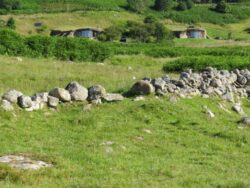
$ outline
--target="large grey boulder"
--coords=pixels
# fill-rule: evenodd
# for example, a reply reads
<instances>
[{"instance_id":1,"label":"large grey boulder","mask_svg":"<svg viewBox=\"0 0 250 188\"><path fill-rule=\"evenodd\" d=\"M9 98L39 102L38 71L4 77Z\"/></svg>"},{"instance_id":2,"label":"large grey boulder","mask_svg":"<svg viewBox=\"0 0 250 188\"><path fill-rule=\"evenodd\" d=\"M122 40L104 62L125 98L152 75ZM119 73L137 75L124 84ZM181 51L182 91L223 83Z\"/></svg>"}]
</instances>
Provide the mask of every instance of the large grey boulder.
<instances>
[{"instance_id":1,"label":"large grey boulder","mask_svg":"<svg viewBox=\"0 0 250 188\"><path fill-rule=\"evenodd\" d=\"M74 101L85 101L87 99L88 95L88 91L85 87L81 86L78 82L74 81L70 83L69 83L66 88L70 94L71 95L71 99Z\"/></svg>"},{"instance_id":2,"label":"large grey boulder","mask_svg":"<svg viewBox=\"0 0 250 188\"><path fill-rule=\"evenodd\" d=\"M51 96L48 96L48 105L49 107L56 108L57 107L59 103L59 99L55 97Z\"/></svg>"},{"instance_id":3,"label":"large grey boulder","mask_svg":"<svg viewBox=\"0 0 250 188\"><path fill-rule=\"evenodd\" d=\"M18 105L22 108L31 108L32 106L32 101L31 97L22 95L23 96L18 97Z\"/></svg>"},{"instance_id":4,"label":"large grey boulder","mask_svg":"<svg viewBox=\"0 0 250 188\"><path fill-rule=\"evenodd\" d=\"M18 99L17 101L18 97L19 97L23 95L21 92L13 89L11 90L10 90L3 94L2 99L6 100L12 103L17 103Z\"/></svg>"},{"instance_id":5,"label":"large grey boulder","mask_svg":"<svg viewBox=\"0 0 250 188\"><path fill-rule=\"evenodd\" d=\"M105 94L106 96L106 92L105 88L100 85L94 85L96 86L91 86L88 90L88 100L91 101L97 100L101 99Z\"/></svg>"},{"instance_id":6,"label":"large grey boulder","mask_svg":"<svg viewBox=\"0 0 250 188\"><path fill-rule=\"evenodd\" d=\"M71 101L71 97L70 93L66 90L62 88L55 88L49 92L49 96L52 96L58 98L60 101L65 102L69 102Z\"/></svg>"},{"instance_id":7,"label":"large grey boulder","mask_svg":"<svg viewBox=\"0 0 250 188\"><path fill-rule=\"evenodd\" d=\"M153 86L150 82L142 80L138 81L133 85L131 89L131 93L138 95L146 95L154 93L155 90Z\"/></svg>"},{"instance_id":8,"label":"large grey boulder","mask_svg":"<svg viewBox=\"0 0 250 188\"><path fill-rule=\"evenodd\" d=\"M109 93L107 94L102 97L104 101L111 102L120 101L124 100L124 97L120 94L115 94Z\"/></svg>"},{"instance_id":9,"label":"large grey boulder","mask_svg":"<svg viewBox=\"0 0 250 188\"><path fill-rule=\"evenodd\" d=\"M6 111L13 111L14 109L13 105L12 104L12 103L6 100L2 100L2 101L1 107Z\"/></svg>"}]
</instances>

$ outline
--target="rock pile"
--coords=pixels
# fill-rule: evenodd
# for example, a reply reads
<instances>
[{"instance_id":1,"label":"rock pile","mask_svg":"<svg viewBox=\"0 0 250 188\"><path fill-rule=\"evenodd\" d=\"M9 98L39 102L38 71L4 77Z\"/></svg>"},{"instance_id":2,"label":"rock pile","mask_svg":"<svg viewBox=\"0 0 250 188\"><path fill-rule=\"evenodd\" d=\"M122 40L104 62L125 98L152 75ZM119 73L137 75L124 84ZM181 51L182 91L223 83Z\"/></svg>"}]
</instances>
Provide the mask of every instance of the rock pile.
<instances>
[{"instance_id":1,"label":"rock pile","mask_svg":"<svg viewBox=\"0 0 250 188\"><path fill-rule=\"evenodd\" d=\"M121 94L116 94L106 93L105 88L99 85L93 86L87 89L75 81L68 83L65 89L57 87L48 92L38 93L33 96L29 96L23 95L20 91L14 90L10 90L2 95L2 108L6 110L6 111L10 111L14 110L14 105L18 105L19 107L28 111L38 110L42 109L47 106L51 108L57 108L59 103L63 103L75 101L87 101L94 104L100 104L105 101L105 102L109 102L120 101L124 99Z\"/></svg>"},{"instance_id":2,"label":"rock pile","mask_svg":"<svg viewBox=\"0 0 250 188\"><path fill-rule=\"evenodd\" d=\"M157 95L175 94L183 98L189 98L195 96L202 96L207 98L210 96L219 96L224 99L229 101L234 102L235 98L250 97L250 70L239 70L237 69L233 71L222 70L218 70L212 67L208 67L199 73L194 73L191 69L181 73L179 79L172 79L168 76L164 76L160 78L145 78L142 80L138 81L133 85L131 89L131 93L138 95L145 95L153 93Z\"/></svg>"}]
</instances>

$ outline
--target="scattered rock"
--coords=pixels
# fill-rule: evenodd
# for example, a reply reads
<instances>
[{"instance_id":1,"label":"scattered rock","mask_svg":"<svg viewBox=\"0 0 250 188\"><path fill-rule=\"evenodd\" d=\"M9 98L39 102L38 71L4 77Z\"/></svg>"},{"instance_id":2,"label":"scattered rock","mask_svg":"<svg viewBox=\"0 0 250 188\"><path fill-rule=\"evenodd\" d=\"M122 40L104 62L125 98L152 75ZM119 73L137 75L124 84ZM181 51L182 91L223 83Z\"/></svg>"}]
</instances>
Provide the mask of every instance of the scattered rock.
<instances>
[{"instance_id":1,"label":"scattered rock","mask_svg":"<svg viewBox=\"0 0 250 188\"><path fill-rule=\"evenodd\" d=\"M151 134L152 133L151 130L147 129L143 129L143 133L144 132L148 134Z\"/></svg>"},{"instance_id":2,"label":"scattered rock","mask_svg":"<svg viewBox=\"0 0 250 188\"><path fill-rule=\"evenodd\" d=\"M206 106L204 107L205 111L205 112L209 118L214 118L215 116L215 114Z\"/></svg>"},{"instance_id":3,"label":"scattered rock","mask_svg":"<svg viewBox=\"0 0 250 188\"><path fill-rule=\"evenodd\" d=\"M59 99L55 97L51 96L48 96L48 105L49 107L56 108L57 107L59 103Z\"/></svg>"},{"instance_id":4,"label":"scattered rock","mask_svg":"<svg viewBox=\"0 0 250 188\"><path fill-rule=\"evenodd\" d=\"M88 90L88 100L91 101L97 100L100 99L105 95L106 95L106 91L105 88L100 85L94 85L96 86L91 86Z\"/></svg>"},{"instance_id":5,"label":"scattered rock","mask_svg":"<svg viewBox=\"0 0 250 188\"><path fill-rule=\"evenodd\" d=\"M23 95L20 91L19 91L12 89L14 90L10 90L3 94L2 99L4 99L12 103L17 103L18 96L19 97Z\"/></svg>"},{"instance_id":6,"label":"scattered rock","mask_svg":"<svg viewBox=\"0 0 250 188\"><path fill-rule=\"evenodd\" d=\"M14 109L14 108L11 102L10 102L6 100L2 100L2 104L1 107L6 111L13 111Z\"/></svg>"},{"instance_id":7,"label":"scattered rock","mask_svg":"<svg viewBox=\"0 0 250 188\"><path fill-rule=\"evenodd\" d=\"M250 118L249 117L245 117L243 118L239 121L237 122L245 125L250 125Z\"/></svg>"},{"instance_id":8,"label":"scattered rock","mask_svg":"<svg viewBox=\"0 0 250 188\"><path fill-rule=\"evenodd\" d=\"M109 94L105 94L102 98L105 100L103 101L111 102L120 101L124 100L124 97L120 94L115 94L107 93Z\"/></svg>"},{"instance_id":9,"label":"scattered rock","mask_svg":"<svg viewBox=\"0 0 250 188\"><path fill-rule=\"evenodd\" d=\"M239 114L242 115L244 114L244 112L242 108L240 103L236 103L232 106L232 110L233 110Z\"/></svg>"},{"instance_id":10,"label":"scattered rock","mask_svg":"<svg viewBox=\"0 0 250 188\"><path fill-rule=\"evenodd\" d=\"M62 88L55 88L49 92L49 96L55 97L59 99L60 101L65 102L69 102L71 101L71 97L69 92L66 90Z\"/></svg>"},{"instance_id":11,"label":"scattered rock","mask_svg":"<svg viewBox=\"0 0 250 188\"><path fill-rule=\"evenodd\" d=\"M22 62L24 60L20 57L16 57L16 59L18 62Z\"/></svg>"},{"instance_id":12,"label":"scattered rock","mask_svg":"<svg viewBox=\"0 0 250 188\"><path fill-rule=\"evenodd\" d=\"M38 170L42 168L48 167L52 167L52 165L47 163L43 161L41 161L33 160L29 158L24 156L7 155L5 156L0 157L0 163L6 164L13 168L15 168L23 170Z\"/></svg>"},{"instance_id":13,"label":"scattered rock","mask_svg":"<svg viewBox=\"0 0 250 188\"><path fill-rule=\"evenodd\" d=\"M146 99L142 96L138 96L134 98L133 101L144 101Z\"/></svg>"},{"instance_id":14,"label":"scattered rock","mask_svg":"<svg viewBox=\"0 0 250 188\"><path fill-rule=\"evenodd\" d=\"M69 83L66 88L66 90L68 90L71 96L71 99L74 101L85 101L87 99L88 95L88 91L85 87L81 86L78 82L74 81L70 83Z\"/></svg>"},{"instance_id":15,"label":"scattered rock","mask_svg":"<svg viewBox=\"0 0 250 188\"><path fill-rule=\"evenodd\" d=\"M138 81L132 86L131 91L133 94L140 95L146 95L154 93L155 90L153 86L150 82L142 80Z\"/></svg>"}]
</instances>

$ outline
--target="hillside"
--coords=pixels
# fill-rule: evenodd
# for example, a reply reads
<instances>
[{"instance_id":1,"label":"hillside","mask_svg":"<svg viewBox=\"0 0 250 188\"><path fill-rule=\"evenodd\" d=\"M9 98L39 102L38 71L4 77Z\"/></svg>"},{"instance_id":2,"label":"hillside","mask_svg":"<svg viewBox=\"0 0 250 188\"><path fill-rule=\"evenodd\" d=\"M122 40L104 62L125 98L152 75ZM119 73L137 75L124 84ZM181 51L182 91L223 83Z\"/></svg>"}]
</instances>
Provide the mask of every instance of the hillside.
<instances>
[{"instance_id":1,"label":"hillside","mask_svg":"<svg viewBox=\"0 0 250 188\"><path fill-rule=\"evenodd\" d=\"M177 103L170 102L167 96L157 99L151 95L144 100L136 102L130 99L114 104L104 104L93 108L89 111L85 111L86 103L62 104L57 111L46 110L28 113L20 110L11 113L0 111L1 122L0 127L1 131L0 154L11 153L23 153L53 163L55 168L24 172L0 165L0 187L8 187L72 187L163 187L167 185L173 187L248 187L250 174L249 167L249 129L239 129L236 122L242 117L234 112L228 112L220 108L218 104L222 102L229 111L232 104L216 98L212 99L203 99L199 97L192 99L178 99ZM105 65L95 64L72 64L44 59L26 59L22 62L18 62L15 58L1 56L1 82L0 87L2 92L9 88L16 88L28 94L32 94L37 91L49 90L56 85L63 87L71 80L77 80L86 86L102 84L109 92L126 91L134 81L133 77L139 79L145 76L160 76L164 74L161 70L162 63L156 64L154 59L148 59L144 57L134 57L130 62L142 60L150 62L146 67L132 64L118 65L109 64L113 61L107 61ZM202 109L206 104L217 116L213 119L209 119ZM243 106L246 113L250 114L249 101L244 101ZM133 69L128 69L129 65Z\"/></svg>"},{"instance_id":2,"label":"hillside","mask_svg":"<svg viewBox=\"0 0 250 188\"><path fill-rule=\"evenodd\" d=\"M16 7L9 6L0 9L0 188L86 188L90 187L119 188L164 188L250 188L250 23L250 0L237 1L229 0L225 3L229 11L224 13L215 11L215 4L197 3L181 11L177 1L173 1L171 8L157 12L153 7L154 1L150 0L144 11L129 9L127 0L0 0L0 4L14 2ZM50 36L51 30L55 30L54 35Z\"/></svg>"}]
</instances>

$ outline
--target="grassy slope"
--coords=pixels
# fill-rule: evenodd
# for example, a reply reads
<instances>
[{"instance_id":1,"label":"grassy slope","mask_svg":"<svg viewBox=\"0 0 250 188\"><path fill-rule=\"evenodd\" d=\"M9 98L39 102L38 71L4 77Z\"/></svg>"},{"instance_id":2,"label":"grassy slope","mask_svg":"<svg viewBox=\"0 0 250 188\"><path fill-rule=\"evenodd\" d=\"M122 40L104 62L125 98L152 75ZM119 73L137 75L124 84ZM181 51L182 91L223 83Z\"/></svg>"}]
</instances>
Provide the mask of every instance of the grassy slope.
<instances>
[{"instance_id":1,"label":"grassy slope","mask_svg":"<svg viewBox=\"0 0 250 188\"><path fill-rule=\"evenodd\" d=\"M105 104L88 112L83 110L83 103L61 105L57 113L47 110L31 113L16 111L14 117L12 113L0 112L0 129L1 133L0 142L0 155L12 153L24 153L40 159L53 162L55 168L42 170L35 172L20 172L1 165L0 170L0 187L116 187L215 187L219 186L226 187L248 187L250 183L249 179L250 173L250 144L250 129L238 129L235 122L241 117L235 113L228 113L219 108L217 99L183 99L174 104L169 102L166 97L158 99L149 96L146 101L134 102L129 99L117 104ZM10 87L19 89L28 94L42 90L47 90L54 86L65 86L68 81L75 79L86 86L97 83L101 83L110 91L127 90L133 82L132 75L140 78L144 76L161 76L162 59L150 59L144 56L126 57L117 57L107 61L107 65L87 64L75 64L71 65L50 60L44 60L24 59L23 63L18 63L12 58L1 56L1 72L0 76L1 82L0 87L2 91ZM202 110L202 105L207 105L216 114L216 118L212 120L208 119ZM250 113L249 102L244 101L244 109L249 116ZM111 146L101 145L107 140L115 143ZM129 61L133 69L129 70L125 61ZM143 129L151 129L151 134L145 133ZM112 147L113 152L107 153L108 147ZM231 104L225 103L226 107L230 110ZM136 62L145 62L144 67Z\"/></svg>"},{"instance_id":2,"label":"grassy slope","mask_svg":"<svg viewBox=\"0 0 250 188\"><path fill-rule=\"evenodd\" d=\"M63 13L59 13L43 14L44 13L29 15L10 15L0 16L0 18L6 20L12 16L16 21L17 31L22 34L29 34L30 32L35 33L35 29L34 24L36 22L42 22L48 28L45 34L49 33L51 29L56 29L67 30L76 29L84 27L105 28L111 25L115 25L124 24L129 20L135 20L139 21L143 20L142 16L124 11L120 12L114 11L88 11L86 12Z\"/></svg>"},{"instance_id":3,"label":"grassy slope","mask_svg":"<svg viewBox=\"0 0 250 188\"><path fill-rule=\"evenodd\" d=\"M85 11L87 12L59 13L53 13L47 14L43 13L27 15L4 15L0 16L0 19L8 20L7 19L12 16L16 21L17 28L17 32L18 32L24 35L32 34L36 34L36 30L34 26L34 22L43 22L47 29L44 34L48 35L51 29L56 29L67 30L80 28L85 27L96 27L105 28L112 25L123 25L129 20L142 21L144 17L143 15L139 15L124 11ZM193 40L176 40L177 46L216 46L227 45L230 43L234 45L242 45L246 44L242 40L249 42L250 38L250 34L245 31L249 27L250 19L237 23L221 25L214 24L208 23L200 23L196 25L203 27L208 31L208 35L212 38L217 37L221 37L227 39L229 31L230 33L231 31L233 39L240 39L241 41L231 42L220 40L201 40L197 41ZM162 21L170 30L183 30L189 25L182 23L177 23L167 19L165 19Z\"/></svg>"}]
</instances>

